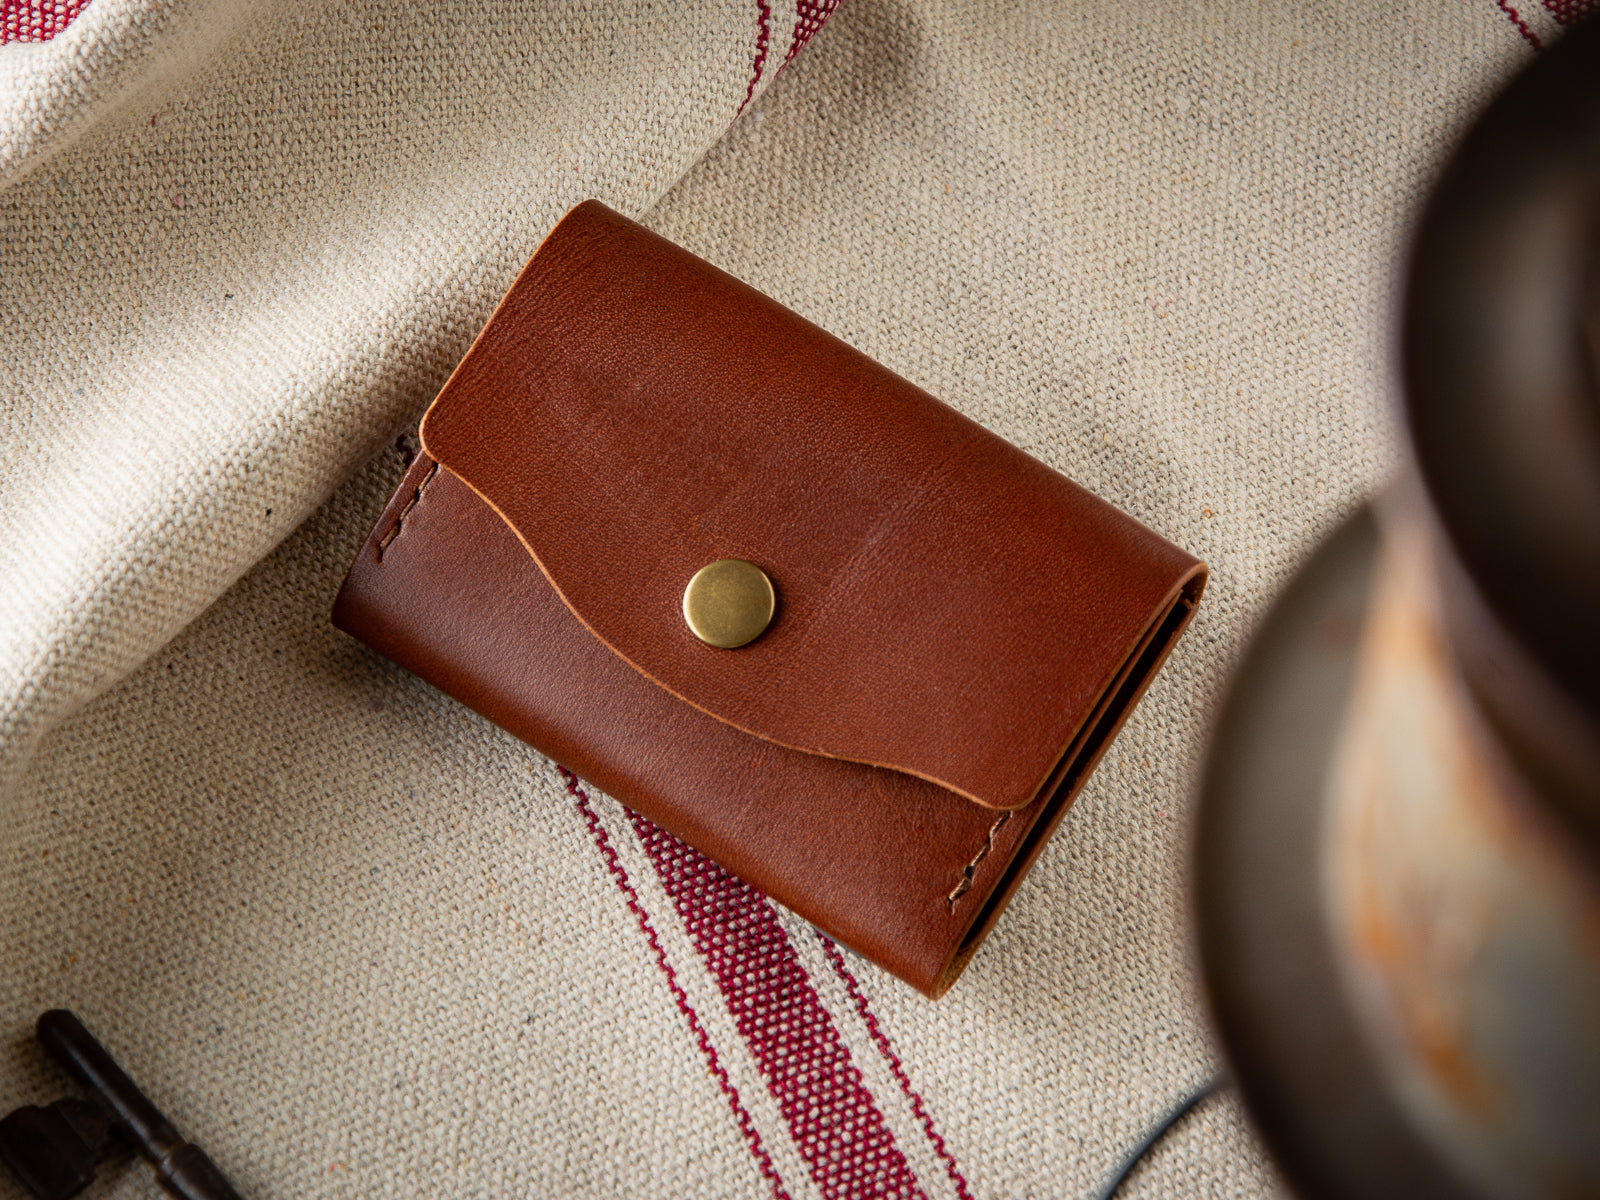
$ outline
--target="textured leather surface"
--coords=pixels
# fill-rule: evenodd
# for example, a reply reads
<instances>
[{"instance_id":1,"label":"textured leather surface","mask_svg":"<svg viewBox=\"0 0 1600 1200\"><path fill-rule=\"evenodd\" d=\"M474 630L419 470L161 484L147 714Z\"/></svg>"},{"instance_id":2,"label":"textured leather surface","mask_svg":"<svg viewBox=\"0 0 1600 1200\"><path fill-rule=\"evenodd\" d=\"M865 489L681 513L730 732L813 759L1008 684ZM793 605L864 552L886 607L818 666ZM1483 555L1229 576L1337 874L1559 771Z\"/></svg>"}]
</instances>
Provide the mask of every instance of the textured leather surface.
<instances>
[{"instance_id":1,"label":"textured leather surface","mask_svg":"<svg viewBox=\"0 0 1600 1200\"><path fill-rule=\"evenodd\" d=\"M547 239L428 413L420 455L367 540L335 604L334 623L602 787L920 990L938 996L959 974L1189 618L1206 576L1203 564L781 307L592 201L575 209ZM734 652L703 646L685 627L678 606L688 576L715 557L746 557L766 569L779 590L779 613L763 638Z\"/></svg>"},{"instance_id":2,"label":"textured leather surface","mask_svg":"<svg viewBox=\"0 0 1600 1200\"><path fill-rule=\"evenodd\" d=\"M912 772L996 809L1031 803L1149 628L1204 571L1197 561L1110 506L787 309L593 200L575 208L545 240L423 420L425 450L487 499L513 527L572 610L610 648L680 698L743 730L788 747ZM697 570L718 558L746 558L765 570L778 591L778 613L762 638L734 652L698 642L680 617L683 588Z\"/></svg>"}]
</instances>

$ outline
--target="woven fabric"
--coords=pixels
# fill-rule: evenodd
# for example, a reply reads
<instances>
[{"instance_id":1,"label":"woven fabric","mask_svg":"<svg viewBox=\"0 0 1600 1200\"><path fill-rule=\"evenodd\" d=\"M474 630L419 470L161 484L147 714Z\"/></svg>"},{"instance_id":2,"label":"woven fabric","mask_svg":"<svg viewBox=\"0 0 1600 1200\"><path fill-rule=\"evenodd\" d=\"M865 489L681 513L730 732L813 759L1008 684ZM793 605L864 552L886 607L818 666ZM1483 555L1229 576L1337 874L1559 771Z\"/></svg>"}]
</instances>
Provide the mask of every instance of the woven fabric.
<instances>
[{"instance_id":1,"label":"woven fabric","mask_svg":"<svg viewBox=\"0 0 1600 1200\"><path fill-rule=\"evenodd\" d=\"M35 0L0 0L0 45L14 41L37 42L50 40L73 22L89 0L46 0L42 3Z\"/></svg>"},{"instance_id":2,"label":"woven fabric","mask_svg":"<svg viewBox=\"0 0 1600 1200\"><path fill-rule=\"evenodd\" d=\"M0 48L0 279L0 333L9 349L0 386L9 399L0 440L30 468L0 494L0 572L0 784L53 721L145 659L277 542L418 411L467 344L538 237L571 205L592 193L630 214L650 207L725 130L748 92L776 75L753 70L756 14L741 0L632 11L601 4L564 9L487 0L420 6L385 0L320 8L226 0L97 0L50 42Z\"/></svg>"},{"instance_id":3,"label":"woven fabric","mask_svg":"<svg viewBox=\"0 0 1600 1200\"><path fill-rule=\"evenodd\" d=\"M25 1035L42 1008L72 1006L248 1196L1087 1196L1157 1115L1215 1069L1183 929L1185 817L1225 676L1274 592L1313 542L1384 479L1394 460L1388 342L1406 227L1453 137L1510 72L1558 34L1571 6L1387 3L1317 12L1286 4L853 0L835 12L813 0L641 5L354 2L331 10L236 0L95 0L47 39L0 46L0 443L8 469L0 517L0 1104L55 1099L64 1085ZM1195 622L964 979L939 1003L920 998L577 779L328 627L338 580L403 469L395 436L414 422L542 234L573 201L594 194L783 301L1210 561L1214 578ZM1129 1196L1257 1196L1272 1191L1270 1169L1229 1099L1184 1123L1131 1182ZM100 1194L158 1195L140 1168Z\"/></svg>"}]
</instances>

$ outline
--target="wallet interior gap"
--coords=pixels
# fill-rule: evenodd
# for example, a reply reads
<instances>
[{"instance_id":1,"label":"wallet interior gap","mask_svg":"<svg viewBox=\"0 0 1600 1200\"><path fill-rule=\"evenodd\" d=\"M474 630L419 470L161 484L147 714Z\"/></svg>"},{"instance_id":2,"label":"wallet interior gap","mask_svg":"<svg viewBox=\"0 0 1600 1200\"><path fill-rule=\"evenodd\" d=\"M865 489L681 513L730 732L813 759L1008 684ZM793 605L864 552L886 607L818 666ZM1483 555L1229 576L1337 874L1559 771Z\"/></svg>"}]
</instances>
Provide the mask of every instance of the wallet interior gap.
<instances>
[{"instance_id":1,"label":"wallet interior gap","mask_svg":"<svg viewBox=\"0 0 1600 1200\"><path fill-rule=\"evenodd\" d=\"M1066 766L1048 801L1040 810L962 938L959 947L931 990L934 999L942 995L961 975L1066 812L1080 783L1090 773L1151 681L1194 612L1203 583L1190 580L1161 619L1154 623L1142 646L1130 659L1130 664L1101 705L1075 752L1066 755Z\"/></svg>"}]
</instances>

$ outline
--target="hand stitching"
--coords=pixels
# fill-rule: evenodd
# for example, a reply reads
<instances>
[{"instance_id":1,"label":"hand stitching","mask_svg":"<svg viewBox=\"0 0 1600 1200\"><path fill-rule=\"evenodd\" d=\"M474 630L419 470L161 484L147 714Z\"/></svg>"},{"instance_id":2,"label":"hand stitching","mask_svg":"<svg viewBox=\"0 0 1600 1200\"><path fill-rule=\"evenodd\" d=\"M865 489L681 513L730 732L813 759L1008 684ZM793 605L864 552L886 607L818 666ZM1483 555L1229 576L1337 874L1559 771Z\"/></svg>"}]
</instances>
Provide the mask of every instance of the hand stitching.
<instances>
[{"instance_id":1,"label":"hand stitching","mask_svg":"<svg viewBox=\"0 0 1600 1200\"><path fill-rule=\"evenodd\" d=\"M377 562L382 562L384 552L399 534L405 519L420 500L424 490L440 468L436 460L418 484L412 496L398 514L395 523L385 534L378 544L376 552Z\"/></svg>"},{"instance_id":2,"label":"hand stitching","mask_svg":"<svg viewBox=\"0 0 1600 1200\"><path fill-rule=\"evenodd\" d=\"M954 915L957 901L971 889L976 868L989 854L993 848L996 834L1012 815L1010 810L1002 813L989 829L985 843L969 863L964 867L962 877L946 899L950 913Z\"/></svg>"}]
</instances>

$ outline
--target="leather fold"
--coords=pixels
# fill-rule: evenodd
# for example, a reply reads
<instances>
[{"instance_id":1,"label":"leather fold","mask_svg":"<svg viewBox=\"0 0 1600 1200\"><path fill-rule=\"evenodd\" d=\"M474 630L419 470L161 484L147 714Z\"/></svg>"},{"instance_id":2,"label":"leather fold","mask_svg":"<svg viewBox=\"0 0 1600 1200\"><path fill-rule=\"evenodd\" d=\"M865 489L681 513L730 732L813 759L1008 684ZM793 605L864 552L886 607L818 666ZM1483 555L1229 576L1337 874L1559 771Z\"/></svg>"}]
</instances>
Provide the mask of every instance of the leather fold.
<instances>
[{"instance_id":1,"label":"leather fold","mask_svg":"<svg viewBox=\"0 0 1600 1200\"><path fill-rule=\"evenodd\" d=\"M426 452L480 495L509 525L575 616L606 646L658 687L739 730L790 749L909 773L991 809L1019 809L1038 795L1154 625L1201 579L1201 564L1109 505L802 318L668 241L592 201L572 211L540 248L427 413L420 429ZM728 652L698 642L680 616L683 587L697 570L718 558L747 558L768 573L780 597L772 626L753 644Z\"/></svg>"}]
</instances>

